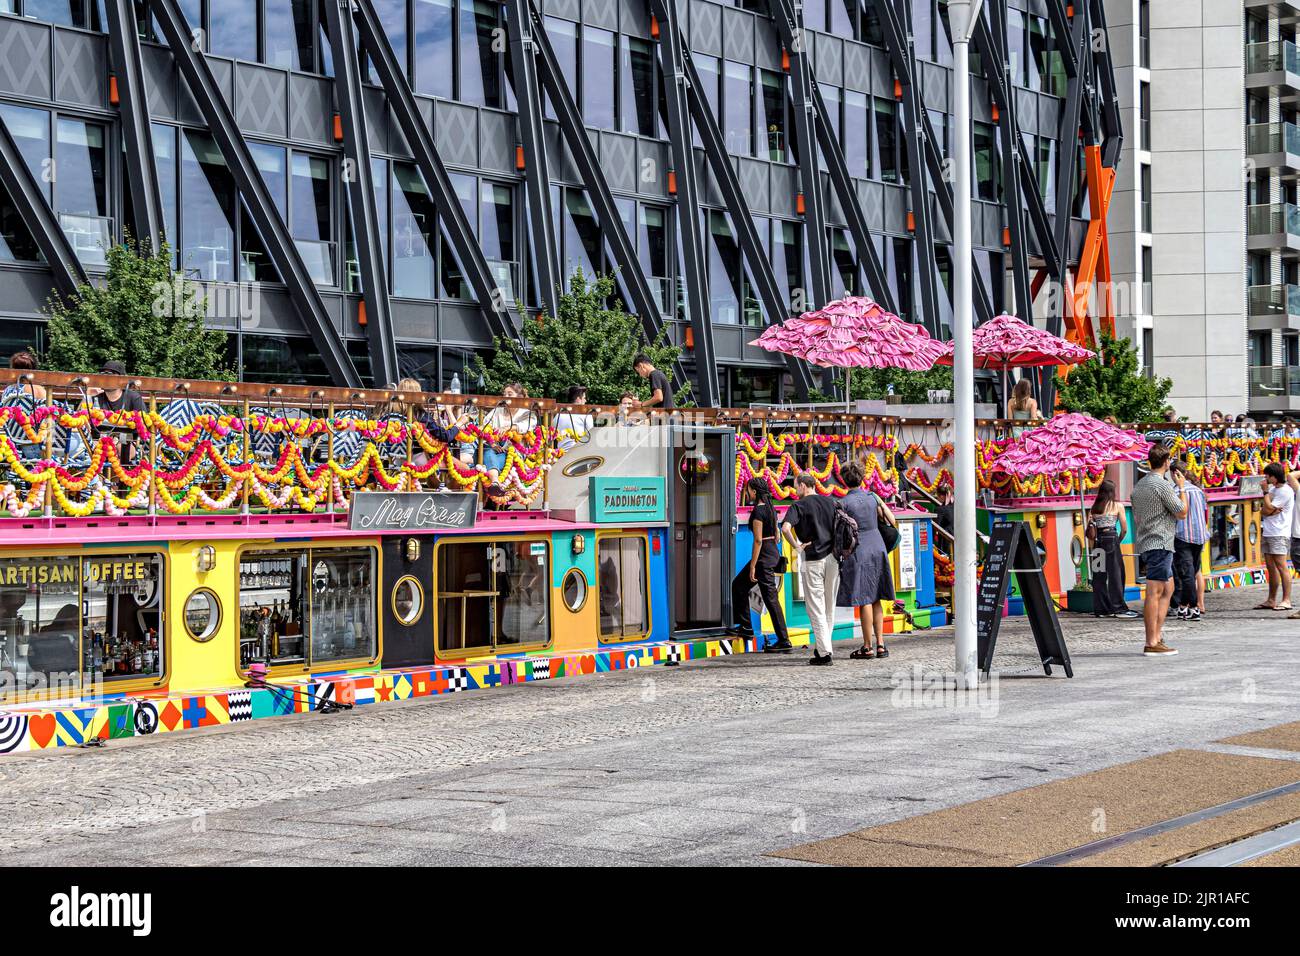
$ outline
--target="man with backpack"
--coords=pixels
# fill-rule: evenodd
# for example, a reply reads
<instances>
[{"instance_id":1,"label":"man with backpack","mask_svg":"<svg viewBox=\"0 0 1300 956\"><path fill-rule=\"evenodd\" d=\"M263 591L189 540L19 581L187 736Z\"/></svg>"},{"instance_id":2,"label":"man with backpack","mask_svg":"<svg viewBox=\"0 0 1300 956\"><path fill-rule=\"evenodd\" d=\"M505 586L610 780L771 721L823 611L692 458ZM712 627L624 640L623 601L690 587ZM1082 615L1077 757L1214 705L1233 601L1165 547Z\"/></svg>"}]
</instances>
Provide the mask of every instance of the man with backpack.
<instances>
[{"instance_id":1,"label":"man with backpack","mask_svg":"<svg viewBox=\"0 0 1300 956\"><path fill-rule=\"evenodd\" d=\"M815 665L832 664L832 647L839 568L833 553L837 508L833 498L818 494L816 478L804 473L795 481L799 499L787 510L782 527L783 534L799 555L802 590L815 644L814 655L808 662Z\"/></svg>"}]
</instances>

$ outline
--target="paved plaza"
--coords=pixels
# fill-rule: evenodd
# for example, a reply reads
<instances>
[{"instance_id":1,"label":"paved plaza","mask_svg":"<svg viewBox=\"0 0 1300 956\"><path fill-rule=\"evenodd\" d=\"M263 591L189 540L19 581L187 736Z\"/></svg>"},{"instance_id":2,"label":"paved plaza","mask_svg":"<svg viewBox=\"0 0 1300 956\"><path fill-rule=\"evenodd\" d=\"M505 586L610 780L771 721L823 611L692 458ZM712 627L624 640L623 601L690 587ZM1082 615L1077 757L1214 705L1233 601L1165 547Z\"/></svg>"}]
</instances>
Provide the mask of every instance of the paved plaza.
<instances>
[{"instance_id":1,"label":"paved plaza","mask_svg":"<svg viewBox=\"0 0 1300 956\"><path fill-rule=\"evenodd\" d=\"M1077 676L1042 678L1024 619L1007 619L999 640L996 683L976 700L955 700L930 679L951 667L951 629L895 639L888 662L849 662L845 643L831 669L804 666L805 653L718 659L683 666L558 680L324 715L313 714L16 758L0 762L0 849L7 864L301 864L305 863L520 864L801 864L771 853L1184 748L1212 753L1252 753L1214 741L1300 719L1293 678L1300 661L1300 625L1279 614L1248 610L1262 598L1257 588L1211 593L1203 623L1170 623L1167 640L1182 652L1167 661L1143 659L1140 623L1062 615Z\"/></svg>"}]
</instances>

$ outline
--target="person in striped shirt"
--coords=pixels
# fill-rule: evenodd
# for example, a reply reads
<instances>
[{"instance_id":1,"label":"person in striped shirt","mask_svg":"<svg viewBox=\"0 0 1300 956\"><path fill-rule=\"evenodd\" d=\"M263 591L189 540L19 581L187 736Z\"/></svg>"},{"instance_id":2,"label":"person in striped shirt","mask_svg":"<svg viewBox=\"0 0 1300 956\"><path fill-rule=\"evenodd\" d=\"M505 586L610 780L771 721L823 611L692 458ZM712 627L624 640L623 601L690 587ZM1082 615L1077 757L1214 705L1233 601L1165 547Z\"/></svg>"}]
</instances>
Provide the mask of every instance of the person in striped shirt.
<instances>
[{"instance_id":1,"label":"person in striped shirt","mask_svg":"<svg viewBox=\"0 0 1300 956\"><path fill-rule=\"evenodd\" d=\"M1170 467L1171 473L1184 476L1188 507L1187 514L1175 523L1175 593L1172 603L1176 606L1178 619L1198 621L1202 618L1204 580L1201 570L1201 557L1204 546L1209 537L1208 522L1208 503L1204 492L1194 481L1183 460L1173 460Z\"/></svg>"}]
</instances>

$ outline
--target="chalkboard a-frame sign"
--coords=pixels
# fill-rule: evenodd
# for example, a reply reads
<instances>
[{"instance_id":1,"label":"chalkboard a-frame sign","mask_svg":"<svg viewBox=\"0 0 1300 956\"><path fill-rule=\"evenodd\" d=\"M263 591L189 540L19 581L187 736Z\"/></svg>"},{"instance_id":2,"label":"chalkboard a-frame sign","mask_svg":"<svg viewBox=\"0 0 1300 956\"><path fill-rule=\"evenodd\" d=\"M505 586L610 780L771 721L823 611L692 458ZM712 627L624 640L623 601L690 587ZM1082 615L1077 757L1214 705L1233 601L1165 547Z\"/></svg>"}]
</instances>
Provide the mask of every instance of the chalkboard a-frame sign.
<instances>
[{"instance_id":1,"label":"chalkboard a-frame sign","mask_svg":"<svg viewBox=\"0 0 1300 956\"><path fill-rule=\"evenodd\" d=\"M1045 672L1050 676L1053 663L1063 667L1067 677L1072 677L1072 667L1056 613L1056 605L1048 589L1039 554L1028 524L1021 521L997 523L992 530L977 593L977 630L979 665L985 675L990 674L997 636L1012 574L1015 576Z\"/></svg>"}]
</instances>

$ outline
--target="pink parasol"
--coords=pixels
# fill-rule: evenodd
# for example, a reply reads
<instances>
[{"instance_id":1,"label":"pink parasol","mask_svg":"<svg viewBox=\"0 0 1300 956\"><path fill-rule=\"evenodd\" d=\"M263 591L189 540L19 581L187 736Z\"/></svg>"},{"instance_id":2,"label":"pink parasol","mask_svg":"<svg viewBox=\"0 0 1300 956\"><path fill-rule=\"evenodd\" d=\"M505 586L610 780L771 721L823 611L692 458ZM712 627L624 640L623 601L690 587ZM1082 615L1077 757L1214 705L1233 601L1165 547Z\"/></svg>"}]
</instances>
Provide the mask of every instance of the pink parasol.
<instances>
[{"instance_id":1,"label":"pink parasol","mask_svg":"<svg viewBox=\"0 0 1300 956\"><path fill-rule=\"evenodd\" d=\"M945 352L945 344L932 338L923 326L905 322L867 297L849 296L769 328L757 339L749 343L770 351L795 356L820 367L861 368L896 368L917 371L930 370Z\"/></svg>"},{"instance_id":2,"label":"pink parasol","mask_svg":"<svg viewBox=\"0 0 1300 956\"><path fill-rule=\"evenodd\" d=\"M979 368L1003 370L1003 400L1008 400L1006 373L1008 369L1017 368L1079 364L1095 356L1094 352L1005 313L982 324L974 329L972 339L975 366ZM949 343L944 356L938 360L939 364L953 365L954 347Z\"/></svg>"},{"instance_id":3,"label":"pink parasol","mask_svg":"<svg viewBox=\"0 0 1300 956\"><path fill-rule=\"evenodd\" d=\"M976 368L1004 369L1081 363L1095 356L1094 352L1007 314L1002 314L980 325L973 330L972 343ZM950 342L938 364L953 365L953 347Z\"/></svg>"},{"instance_id":4,"label":"pink parasol","mask_svg":"<svg viewBox=\"0 0 1300 956\"><path fill-rule=\"evenodd\" d=\"M1030 429L1018 440L1009 446L992 465L992 469L1022 478L1040 474L1078 473L1079 496L1083 527L1088 527L1084 498L1084 473L1089 469L1115 462L1137 461L1146 457L1152 444L1136 432L1115 427L1084 414L1071 413L1057 416L1044 425ZM1084 543L1084 560L1080 580L1086 582L1089 550L1085 534Z\"/></svg>"},{"instance_id":5,"label":"pink parasol","mask_svg":"<svg viewBox=\"0 0 1300 956\"><path fill-rule=\"evenodd\" d=\"M1146 456L1151 443L1136 432L1117 428L1084 414L1073 413L1056 416L1044 425L1028 430L1023 437L1011 444L992 466L993 470L1019 477L1080 471L1114 462L1140 460Z\"/></svg>"}]
</instances>

